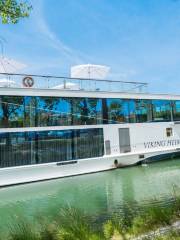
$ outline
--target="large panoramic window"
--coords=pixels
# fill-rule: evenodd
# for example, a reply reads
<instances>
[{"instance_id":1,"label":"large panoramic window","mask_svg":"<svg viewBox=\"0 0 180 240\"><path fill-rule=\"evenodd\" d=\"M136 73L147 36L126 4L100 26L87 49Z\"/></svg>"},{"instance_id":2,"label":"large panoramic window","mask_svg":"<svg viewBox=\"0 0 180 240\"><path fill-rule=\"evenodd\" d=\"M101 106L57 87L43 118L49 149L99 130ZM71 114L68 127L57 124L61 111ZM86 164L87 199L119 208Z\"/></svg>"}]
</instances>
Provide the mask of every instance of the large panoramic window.
<instances>
[{"instance_id":1,"label":"large panoramic window","mask_svg":"<svg viewBox=\"0 0 180 240\"><path fill-rule=\"evenodd\" d=\"M152 100L153 112L153 120L156 121L170 121L172 117L171 102L167 100Z\"/></svg>"},{"instance_id":2,"label":"large panoramic window","mask_svg":"<svg viewBox=\"0 0 180 240\"><path fill-rule=\"evenodd\" d=\"M9 167L25 165L65 161L77 159L90 158L102 156L104 153L104 146L103 129L87 129L65 130L60 130L32 132L22 132L0 133L0 167Z\"/></svg>"},{"instance_id":3,"label":"large panoramic window","mask_svg":"<svg viewBox=\"0 0 180 240\"><path fill-rule=\"evenodd\" d=\"M24 96L0 96L0 128L32 127L60 126L83 125L111 124L130 123L138 123L156 121L169 121L171 120L180 121L180 101L156 100L130 99L117 99L82 98L60 97L50 97L44 96L40 97Z\"/></svg>"}]
</instances>

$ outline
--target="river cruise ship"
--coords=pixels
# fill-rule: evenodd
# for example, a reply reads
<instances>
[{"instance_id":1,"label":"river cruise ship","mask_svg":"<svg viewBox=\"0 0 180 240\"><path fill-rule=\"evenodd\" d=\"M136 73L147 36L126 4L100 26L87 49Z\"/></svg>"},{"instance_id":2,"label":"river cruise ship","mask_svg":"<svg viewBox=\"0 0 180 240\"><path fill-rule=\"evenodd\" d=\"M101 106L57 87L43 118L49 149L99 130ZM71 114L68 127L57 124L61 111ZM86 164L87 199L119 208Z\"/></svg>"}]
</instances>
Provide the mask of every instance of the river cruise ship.
<instances>
[{"instance_id":1,"label":"river cruise ship","mask_svg":"<svg viewBox=\"0 0 180 240\"><path fill-rule=\"evenodd\" d=\"M148 94L144 83L115 81L105 80L64 78L60 77L0 73L0 90L0 187L59 178L102 171L144 163L151 161L156 161L168 158L173 158L180 155L180 96L176 95L156 94Z\"/></svg>"}]
</instances>

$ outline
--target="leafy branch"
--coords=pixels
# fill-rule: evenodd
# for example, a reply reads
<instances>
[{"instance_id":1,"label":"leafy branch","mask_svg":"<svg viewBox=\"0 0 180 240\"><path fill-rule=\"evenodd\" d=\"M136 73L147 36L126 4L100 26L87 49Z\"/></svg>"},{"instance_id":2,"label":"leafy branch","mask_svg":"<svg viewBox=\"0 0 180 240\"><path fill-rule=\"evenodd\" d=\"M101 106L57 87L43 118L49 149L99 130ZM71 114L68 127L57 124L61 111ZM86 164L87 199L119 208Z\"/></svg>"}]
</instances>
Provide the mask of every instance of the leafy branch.
<instances>
[{"instance_id":1,"label":"leafy branch","mask_svg":"<svg viewBox=\"0 0 180 240\"><path fill-rule=\"evenodd\" d=\"M1 20L3 24L10 24L10 23L14 24L18 22L20 18L24 18L29 16L30 12L32 9L32 5L30 5L27 1L11 0L0 0L0 14Z\"/></svg>"}]
</instances>

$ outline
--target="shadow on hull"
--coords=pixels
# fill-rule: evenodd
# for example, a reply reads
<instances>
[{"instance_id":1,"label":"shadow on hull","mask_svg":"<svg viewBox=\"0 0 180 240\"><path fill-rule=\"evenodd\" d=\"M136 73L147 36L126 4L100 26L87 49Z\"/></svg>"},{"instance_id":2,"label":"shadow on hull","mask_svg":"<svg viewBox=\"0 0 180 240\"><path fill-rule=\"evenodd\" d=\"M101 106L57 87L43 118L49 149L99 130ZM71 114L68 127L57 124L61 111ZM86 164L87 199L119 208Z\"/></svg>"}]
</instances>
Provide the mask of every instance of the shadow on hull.
<instances>
[{"instance_id":1,"label":"shadow on hull","mask_svg":"<svg viewBox=\"0 0 180 240\"><path fill-rule=\"evenodd\" d=\"M149 163L154 163L160 161L166 161L172 159L170 160L175 159L179 159L180 157L180 151L178 152L170 153L162 154L150 157L145 159L138 162L137 165L139 165Z\"/></svg>"}]
</instances>

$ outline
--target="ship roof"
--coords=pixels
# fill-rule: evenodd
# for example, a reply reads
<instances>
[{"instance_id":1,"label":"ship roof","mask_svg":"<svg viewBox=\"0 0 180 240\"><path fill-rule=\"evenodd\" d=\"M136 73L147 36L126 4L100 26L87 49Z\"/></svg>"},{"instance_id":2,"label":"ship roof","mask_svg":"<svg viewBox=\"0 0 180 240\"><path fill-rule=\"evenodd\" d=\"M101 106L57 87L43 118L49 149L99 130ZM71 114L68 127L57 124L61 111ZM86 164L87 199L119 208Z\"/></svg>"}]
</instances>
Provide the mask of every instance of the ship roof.
<instances>
[{"instance_id":1,"label":"ship roof","mask_svg":"<svg viewBox=\"0 0 180 240\"><path fill-rule=\"evenodd\" d=\"M156 94L148 92L148 84L143 82L133 82L109 80L87 79L73 78L44 75L22 74L16 74L0 73L0 79L5 78L11 83L13 81L18 84L11 86L11 84L4 86L0 86L0 95L32 96L70 97L76 97L99 98L111 98L134 99L152 99L175 100L180 100L180 95L172 94ZM24 79L28 78L32 78L34 83L33 87L28 87L23 85Z\"/></svg>"}]
</instances>

